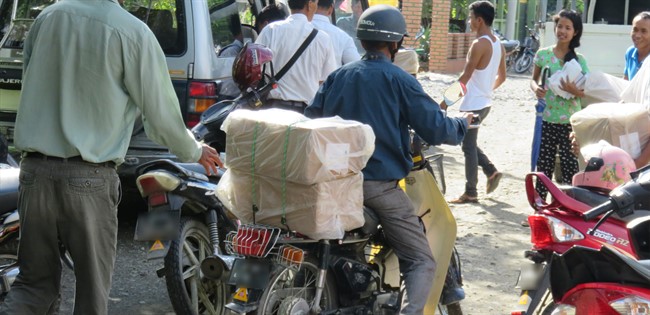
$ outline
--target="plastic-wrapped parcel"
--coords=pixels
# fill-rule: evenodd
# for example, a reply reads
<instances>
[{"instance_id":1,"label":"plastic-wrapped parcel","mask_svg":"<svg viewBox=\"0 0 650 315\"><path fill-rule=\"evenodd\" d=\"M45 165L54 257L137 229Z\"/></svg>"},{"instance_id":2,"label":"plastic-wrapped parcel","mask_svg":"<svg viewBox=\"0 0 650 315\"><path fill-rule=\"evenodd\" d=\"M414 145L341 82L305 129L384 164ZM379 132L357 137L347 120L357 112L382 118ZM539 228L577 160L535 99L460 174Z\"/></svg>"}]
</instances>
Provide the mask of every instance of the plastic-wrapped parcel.
<instances>
[{"instance_id":1,"label":"plastic-wrapped parcel","mask_svg":"<svg viewBox=\"0 0 650 315\"><path fill-rule=\"evenodd\" d=\"M345 232L360 227L364 224L363 209L363 178L361 173L331 181L309 185L299 184L259 175L254 176L250 174L232 169L228 169L220 181L216 192L218 197L233 214L246 223L253 222L253 202L259 210L255 215L255 222L289 229L300 233L314 239L342 239ZM286 224L282 223L283 213L286 219Z\"/></svg>"},{"instance_id":2,"label":"plastic-wrapped parcel","mask_svg":"<svg viewBox=\"0 0 650 315\"><path fill-rule=\"evenodd\" d=\"M361 172L374 150L375 137L371 127L355 121L345 120L338 117L310 119L296 112L278 109L258 110L260 111L238 110L230 114L221 128L227 133L226 148L226 168L238 170L307 185L329 181L353 175Z\"/></svg>"},{"instance_id":3,"label":"plastic-wrapped parcel","mask_svg":"<svg viewBox=\"0 0 650 315\"><path fill-rule=\"evenodd\" d=\"M604 140L626 151L634 159L638 157L650 138L650 117L644 104L626 103L598 103L590 105L584 109L572 115L570 119L573 130L575 132L578 143L583 146ZM579 160L581 164L580 170L584 168L582 156Z\"/></svg>"}]
</instances>

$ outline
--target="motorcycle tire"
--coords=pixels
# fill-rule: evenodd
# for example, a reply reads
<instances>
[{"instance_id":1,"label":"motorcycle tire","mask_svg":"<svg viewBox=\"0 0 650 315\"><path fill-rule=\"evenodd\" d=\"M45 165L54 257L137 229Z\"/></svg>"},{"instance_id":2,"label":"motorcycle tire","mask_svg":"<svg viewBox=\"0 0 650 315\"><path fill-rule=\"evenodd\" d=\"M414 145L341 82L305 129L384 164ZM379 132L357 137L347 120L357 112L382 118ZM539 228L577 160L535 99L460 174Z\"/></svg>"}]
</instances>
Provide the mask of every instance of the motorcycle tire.
<instances>
[{"instance_id":1,"label":"motorcycle tire","mask_svg":"<svg viewBox=\"0 0 650 315\"><path fill-rule=\"evenodd\" d=\"M174 311L180 315L197 315L202 314L223 315L227 313L225 306L229 301L230 295L229 287L225 282L218 280L212 280L202 277L200 266L201 261L212 254L208 228L204 223L194 218L183 217L181 220L179 237L171 242L169 251L164 260L165 276L168 292Z\"/></svg>"},{"instance_id":2,"label":"motorcycle tire","mask_svg":"<svg viewBox=\"0 0 650 315\"><path fill-rule=\"evenodd\" d=\"M527 53L523 55L516 61L514 71L519 74L525 73L526 72L530 69L532 68L533 62L533 56Z\"/></svg>"},{"instance_id":3,"label":"motorcycle tire","mask_svg":"<svg viewBox=\"0 0 650 315\"><path fill-rule=\"evenodd\" d=\"M278 315L296 312L301 305L312 305L313 296L307 297L309 291L313 292L315 290L307 290L310 287L314 288L318 275L318 267L315 259L306 258L299 270L292 268L285 268L272 277L260 300L257 312L258 315ZM338 301L336 287L336 283L332 274L328 272L326 278L320 307L323 311L338 308ZM288 291L302 286L303 290L295 290L299 295L282 294L284 297L277 296L277 290ZM305 313L310 313L308 309Z\"/></svg>"},{"instance_id":4,"label":"motorcycle tire","mask_svg":"<svg viewBox=\"0 0 650 315\"><path fill-rule=\"evenodd\" d=\"M439 304L438 309L441 315L463 315L463 313L461 307L460 302L456 302L447 305L443 305Z\"/></svg>"},{"instance_id":5,"label":"motorcycle tire","mask_svg":"<svg viewBox=\"0 0 650 315\"><path fill-rule=\"evenodd\" d=\"M19 242L17 238L13 239L0 244L0 267L4 269L4 265L5 266L16 263L17 261L18 246ZM2 293L4 294L0 294L0 303L4 302L6 294Z\"/></svg>"}]
</instances>

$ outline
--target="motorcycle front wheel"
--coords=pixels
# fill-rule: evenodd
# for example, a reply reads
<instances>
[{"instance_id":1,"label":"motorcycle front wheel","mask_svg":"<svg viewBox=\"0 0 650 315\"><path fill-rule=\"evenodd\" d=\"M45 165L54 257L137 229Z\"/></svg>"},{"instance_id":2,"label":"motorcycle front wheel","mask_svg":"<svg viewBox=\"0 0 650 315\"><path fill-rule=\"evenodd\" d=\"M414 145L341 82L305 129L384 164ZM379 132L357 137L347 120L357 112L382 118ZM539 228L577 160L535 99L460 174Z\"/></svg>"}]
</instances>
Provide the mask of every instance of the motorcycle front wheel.
<instances>
[{"instance_id":1,"label":"motorcycle front wheel","mask_svg":"<svg viewBox=\"0 0 650 315\"><path fill-rule=\"evenodd\" d=\"M532 67L533 63L533 56L528 53L525 53L516 61L514 71L519 74L521 74L527 72Z\"/></svg>"},{"instance_id":2,"label":"motorcycle front wheel","mask_svg":"<svg viewBox=\"0 0 650 315\"><path fill-rule=\"evenodd\" d=\"M196 315L200 314L221 315L226 314L225 305L228 301L229 293L227 284L218 280L211 280L202 276L200 265L204 258L212 254L208 229L204 223L194 218L183 217L181 221L179 238L172 241L164 262L166 283L169 296L175 312L180 315Z\"/></svg>"},{"instance_id":3,"label":"motorcycle front wheel","mask_svg":"<svg viewBox=\"0 0 650 315\"><path fill-rule=\"evenodd\" d=\"M316 284L319 269L314 261L306 259L298 270L287 268L272 277L260 300L257 315L286 315L299 313L304 314L309 314L309 307L313 302L315 296ZM320 306L322 310L330 310L334 309L338 306L334 278L328 273L326 278L322 296L320 302Z\"/></svg>"}]
</instances>

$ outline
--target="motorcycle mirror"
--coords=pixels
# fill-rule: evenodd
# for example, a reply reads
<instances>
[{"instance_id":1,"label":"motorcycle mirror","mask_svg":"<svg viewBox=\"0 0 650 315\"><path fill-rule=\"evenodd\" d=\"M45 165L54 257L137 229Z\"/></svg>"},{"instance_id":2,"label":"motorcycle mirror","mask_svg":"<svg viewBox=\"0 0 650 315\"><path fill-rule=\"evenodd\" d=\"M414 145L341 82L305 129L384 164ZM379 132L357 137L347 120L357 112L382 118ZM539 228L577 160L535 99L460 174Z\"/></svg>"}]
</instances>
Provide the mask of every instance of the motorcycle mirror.
<instances>
[{"instance_id":1,"label":"motorcycle mirror","mask_svg":"<svg viewBox=\"0 0 650 315\"><path fill-rule=\"evenodd\" d=\"M443 92L443 97L444 101L447 106L451 106L459 100L466 94L467 90L466 85L459 81L456 81Z\"/></svg>"}]
</instances>

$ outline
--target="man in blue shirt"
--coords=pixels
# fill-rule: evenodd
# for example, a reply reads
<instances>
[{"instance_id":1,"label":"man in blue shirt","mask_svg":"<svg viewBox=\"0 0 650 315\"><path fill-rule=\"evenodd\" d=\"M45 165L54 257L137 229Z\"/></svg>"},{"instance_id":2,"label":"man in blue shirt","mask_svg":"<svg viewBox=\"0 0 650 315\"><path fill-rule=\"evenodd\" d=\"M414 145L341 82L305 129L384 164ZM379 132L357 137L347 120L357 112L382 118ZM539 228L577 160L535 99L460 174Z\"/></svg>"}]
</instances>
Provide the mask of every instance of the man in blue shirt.
<instances>
[{"instance_id":1,"label":"man in blue shirt","mask_svg":"<svg viewBox=\"0 0 650 315\"><path fill-rule=\"evenodd\" d=\"M425 235L411 202L398 185L398 181L406 176L411 168L409 126L430 145L448 144L457 145L462 141L472 116L469 112L461 118L449 118L425 92L415 78L391 63L406 32L406 24L402 15L397 9L386 5L376 5L365 11L360 18L357 31L357 35L367 53L360 61L350 63L332 73L322 85L305 113L309 117L327 117L337 115L345 119L355 120L371 125L376 136L375 151L364 170L364 204L375 211L379 217L386 237L399 258L400 270L404 275L405 293L403 297L401 314L422 314L433 282L435 263Z\"/></svg>"},{"instance_id":2,"label":"man in blue shirt","mask_svg":"<svg viewBox=\"0 0 650 315\"><path fill-rule=\"evenodd\" d=\"M642 65L643 62L650 52L650 12L645 11L638 14L633 20L633 24L631 36L634 45L628 48L625 55L626 62L624 72L624 79L631 80L636 74Z\"/></svg>"}]
</instances>

